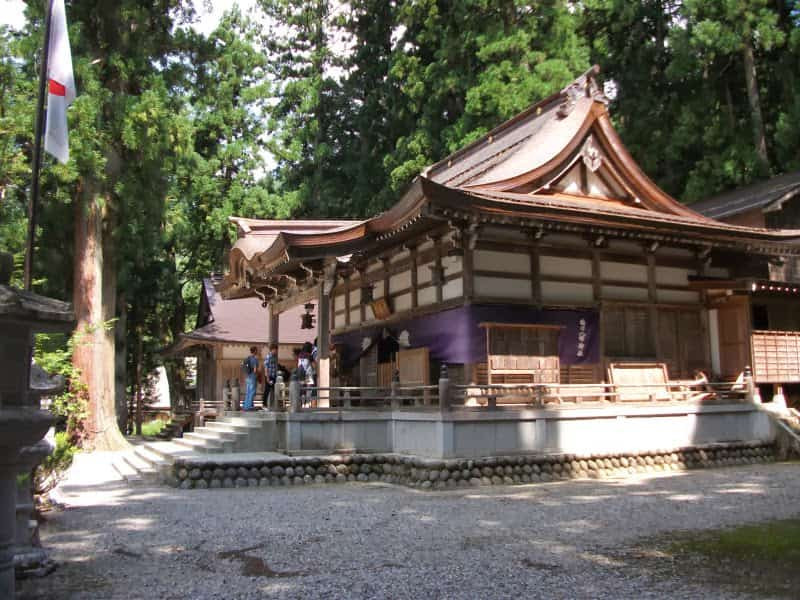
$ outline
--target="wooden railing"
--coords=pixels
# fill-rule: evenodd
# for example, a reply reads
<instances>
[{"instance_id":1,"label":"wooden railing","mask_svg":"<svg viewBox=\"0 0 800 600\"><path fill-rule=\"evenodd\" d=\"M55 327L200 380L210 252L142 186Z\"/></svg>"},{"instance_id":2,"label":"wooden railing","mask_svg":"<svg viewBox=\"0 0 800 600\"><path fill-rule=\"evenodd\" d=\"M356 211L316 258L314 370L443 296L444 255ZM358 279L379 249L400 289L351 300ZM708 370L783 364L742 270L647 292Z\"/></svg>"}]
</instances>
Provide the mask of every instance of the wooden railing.
<instances>
[{"instance_id":1,"label":"wooden railing","mask_svg":"<svg viewBox=\"0 0 800 600\"><path fill-rule=\"evenodd\" d=\"M610 384L606 383L590 384L528 384L460 385L454 386L453 400L456 405L485 407L510 406L535 406L542 407L546 405L661 402L674 402L747 401L748 389L745 383L732 382L671 381L665 384Z\"/></svg>"},{"instance_id":2,"label":"wooden railing","mask_svg":"<svg viewBox=\"0 0 800 600\"><path fill-rule=\"evenodd\" d=\"M590 405L648 403L751 402L755 396L755 386L749 370L744 377L734 382L710 382L703 380L676 380L660 383L611 384L607 383L585 384L520 384L452 385L443 370L444 375L435 386L404 386L395 381L390 387L342 386L324 387L303 385L298 381L292 381L286 386L280 379L276 385L276 409L294 412L309 410L391 409L435 407L442 410L457 408L474 409L504 407L544 407L548 405Z\"/></svg>"}]
</instances>

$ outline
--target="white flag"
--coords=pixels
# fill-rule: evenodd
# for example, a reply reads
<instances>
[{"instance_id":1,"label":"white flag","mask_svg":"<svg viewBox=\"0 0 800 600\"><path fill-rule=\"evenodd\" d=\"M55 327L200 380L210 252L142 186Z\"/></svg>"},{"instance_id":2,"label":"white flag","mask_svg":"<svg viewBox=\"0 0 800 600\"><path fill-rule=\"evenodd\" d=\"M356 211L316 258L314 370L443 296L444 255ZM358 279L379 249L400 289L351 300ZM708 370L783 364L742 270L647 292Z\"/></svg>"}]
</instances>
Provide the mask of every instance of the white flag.
<instances>
[{"instance_id":1,"label":"white flag","mask_svg":"<svg viewBox=\"0 0 800 600\"><path fill-rule=\"evenodd\" d=\"M64 0L53 0L52 4L48 67L48 98L44 149L64 164L69 160L69 151L67 125L67 107L74 101L76 93L65 12Z\"/></svg>"}]
</instances>

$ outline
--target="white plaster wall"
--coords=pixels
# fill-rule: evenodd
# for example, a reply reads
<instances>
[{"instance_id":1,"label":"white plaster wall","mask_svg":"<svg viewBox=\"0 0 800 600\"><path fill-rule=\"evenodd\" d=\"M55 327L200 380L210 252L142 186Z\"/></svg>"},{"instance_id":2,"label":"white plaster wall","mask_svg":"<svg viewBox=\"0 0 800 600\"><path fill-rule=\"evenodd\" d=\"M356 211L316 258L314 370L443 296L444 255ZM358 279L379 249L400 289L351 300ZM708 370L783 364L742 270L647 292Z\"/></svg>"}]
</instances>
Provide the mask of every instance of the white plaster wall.
<instances>
[{"instance_id":1,"label":"white plaster wall","mask_svg":"<svg viewBox=\"0 0 800 600\"><path fill-rule=\"evenodd\" d=\"M690 272L685 269L670 267L666 267L656 266L656 283L659 284L688 286L688 276Z\"/></svg>"},{"instance_id":2,"label":"white plaster wall","mask_svg":"<svg viewBox=\"0 0 800 600\"><path fill-rule=\"evenodd\" d=\"M436 300L436 291L435 287L431 286L418 290L418 305L425 305L434 304Z\"/></svg>"},{"instance_id":3,"label":"white plaster wall","mask_svg":"<svg viewBox=\"0 0 800 600\"><path fill-rule=\"evenodd\" d=\"M609 286L608 286L602 286L601 293L603 299L610 300L646 301L648 300L648 289L644 287Z\"/></svg>"},{"instance_id":4,"label":"white plaster wall","mask_svg":"<svg viewBox=\"0 0 800 600\"><path fill-rule=\"evenodd\" d=\"M646 265L642 265L602 261L600 265L601 279L608 280L627 281L647 284L648 280L648 270Z\"/></svg>"},{"instance_id":5,"label":"white plaster wall","mask_svg":"<svg viewBox=\"0 0 800 600\"><path fill-rule=\"evenodd\" d=\"M696 304L700 302L700 297L699 292L674 290L665 290L659 289L657 292L657 296L658 302L665 303L688 304Z\"/></svg>"},{"instance_id":6,"label":"white plaster wall","mask_svg":"<svg viewBox=\"0 0 800 600\"><path fill-rule=\"evenodd\" d=\"M442 257L442 264L445 270L445 276L460 272L462 271L462 267L463 261L462 257L458 256L450 257Z\"/></svg>"},{"instance_id":7,"label":"white plaster wall","mask_svg":"<svg viewBox=\"0 0 800 600\"><path fill-rule=\"evenodd\" d=\"M408 310L412 309L411 294L409 293L403 294L394 298L393 301L394 312L397 313Z\"/></svg>"},{"instance_id":8,"label":"white plaster wall","mask_svg":"<svg viewBox=\"0 0 800 600\"><path fill-rule=\"evenodd\" d=\"M357 324L361 322L360 313L360 308L354 308L356 309L351 309L350 314L350 324L353 325Z\"/></svg>"},{"instance_id":9,"label":"white plaster wall","mask_svg":"<svg viewBox=\"0 0 800 600\"><path fill-rule=\"evenodd\" d=\"M417 266L417 283L422 284L430 282L432 278L432 273L431 269L435 264L434 262L424 263L426 264Z\"/></svg>"},{"instance_id":10,"label":"white plaster wall","mask_svg":"<svg viewBox=\"0 0 800 600\"><path fill-rule=\"evenodd\" d=\"M411 287L411 271L404 271L402 272L391 276L389 280L389 290L391 294Z\"/></svg>"},{"instance_id":11,"label":"white plaster wall","mask_svg":"<svg viewBox=\"0 0 800 600\"><path fill-rule=\"evenodd\" d=\"M346 315L343 313L339 315L335 315L334 320L334 328L340 328L345 326L346 322Z\"/></svg>"},{"instance_id":12,"label":"white plaster wall","mask_svg":"<svg viewBox=\"0 0 800 600\"><path fill-rule=\"evenodd\" d=\"M540 256L540 273L543 275L555 275L577 277L592 277L592 265L590 260L548 256Z\"/></svg>"},{"instance_id":13,"label":"white plaster wall","mask_svg":"<svg viewBox=\"0 0 800 600\"><path fill-rule=\"evenodd\" d=\"M526 299L531 298L532 294L531 282L529 280L511 279L492 277L476 276L474 280L474 288L476 296L482 296L500 298Z\"/></svg>"},{"instance_id":14,"label":"white plaster wall","mask_svg":"<svg viewBox=\"0 0 800 600\"><path fill-rule=\"evenodd\" d=\"M417 247L418 251L419 252L417 253L426 251L434 247L434 242L430 240L427 240L422 243Z\"/></svg>"},{"instance_id":15,"label":"white plaster wall","mask_svg":"<svg viewBox=\"0 0 800 600\"><path fill-rule=\"evenodd\" d=\"M475 269L482 270L500 271L509 273L530 274L530 255L526 253L516 253L481 250L475 250L474 255L473 264Z\"/></svg>"},{"instance_id":16,"label":"white plaster wall","mask_svg":"<svg viewBox=\"0 0 800 600\"><path fill-rule=\"evenodd\" d=\"M684 258L694 258L694 254L692 251L682 248L673 247L665 246L660 246L657 252L657 256L666 256Z\"/></svg>"},{"instance_id":17,"label":"white plaster wall","mask_svg":"<svg viewBox=\"0 0 800 600\"><path fill-rule=\"evenodd\" d=\"M443 300L448 300L450 299L463 297L463 280L460 278L450 281L444 285L442 290Z\"/></svg>"},{"instance_id":18,"label":"white plaster wall","mask_svg":"<svg viewBox=\"0 0 800 600\"><path fill-rule=\"evenodd\" d=\"M361 298L361 292L360 288L356 288L349 292L349 299L351 308L355 306L359 305Z\"/></svg>"},{"instance_id":19,"label":"white plaster wall","mask_svg":"<svg viewBox=\"0 0 800 600\"><path fill-rule=\"evenodd\" d=\"M373 299L377 299L383 297L384 286L383 281L378 281L373 286Z\"/></svg>"},{"instance_id":20,"label":"white plaster wall","mask_svg":"<svg viewBox=\"0 0 800 600\"><path fill-rule=\"evenodd\" d=\"M593 302L593 290L591 284L581 284L554 282L547 281L541 283L542 297L543 302L549 304L587 304Z\"/></svg>"}]
</instances>

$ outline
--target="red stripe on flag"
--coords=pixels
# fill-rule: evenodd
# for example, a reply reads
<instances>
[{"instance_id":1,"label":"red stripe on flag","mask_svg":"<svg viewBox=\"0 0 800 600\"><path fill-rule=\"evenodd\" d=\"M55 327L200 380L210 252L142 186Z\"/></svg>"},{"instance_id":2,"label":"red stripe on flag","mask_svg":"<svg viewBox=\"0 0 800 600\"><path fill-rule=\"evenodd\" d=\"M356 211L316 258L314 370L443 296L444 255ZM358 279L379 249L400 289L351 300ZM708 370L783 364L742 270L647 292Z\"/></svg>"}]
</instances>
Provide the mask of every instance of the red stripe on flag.
<instances>
[{"instance_id":1,"label":"red stripe on flag","mask_svg":"<svg viewBox=\"0 0 800 600\"><path fill-rule=\"evenodd\" d=\"M63 85L52 79L49 79L49 93L53 95L60 96L66 96L66 87Z\"/></svg>"}]
</instances>

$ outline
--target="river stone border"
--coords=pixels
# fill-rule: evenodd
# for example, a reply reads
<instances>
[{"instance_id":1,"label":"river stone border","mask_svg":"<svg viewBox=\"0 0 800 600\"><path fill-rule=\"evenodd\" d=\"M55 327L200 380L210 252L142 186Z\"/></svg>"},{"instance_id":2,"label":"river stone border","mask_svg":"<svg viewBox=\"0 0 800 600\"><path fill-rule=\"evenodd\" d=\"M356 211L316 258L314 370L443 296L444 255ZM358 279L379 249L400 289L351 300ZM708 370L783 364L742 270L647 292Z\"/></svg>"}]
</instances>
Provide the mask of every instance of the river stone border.
<instances>
[{"instance_id":1,"label":"river stone border","mask_svg":"<svg viewBox=\"0 0 800 600\"><path fill-rule=\"evenodd\" d=\"M167 480L167 484L184 489L229 488L238 487L264 487L355 482L382 482L424 489L442 489L491 485L511 485L572 479L616 477L644 473L678 471L773 462L777 459L775 443L752 442L719 443L674 449L625 453L536 455L520 455L470 459L433 459L395 454L357 454L305 457L284 457L267 460L238 461L233 454L224 459L219 455L177 459Z\"/></svg>"}]
</instances>

